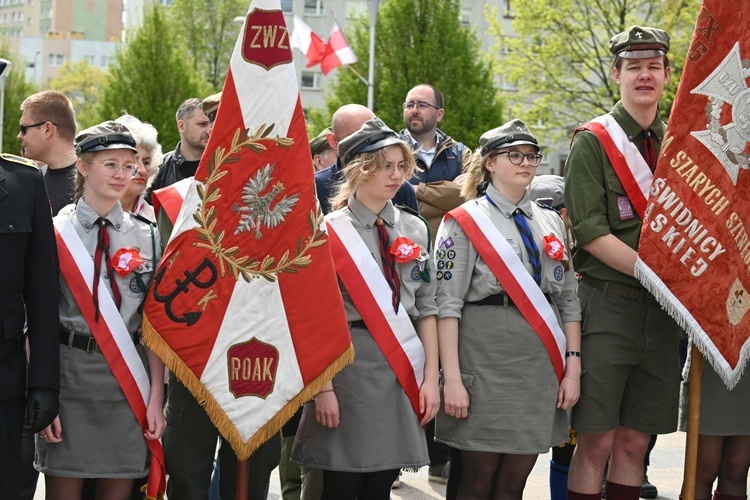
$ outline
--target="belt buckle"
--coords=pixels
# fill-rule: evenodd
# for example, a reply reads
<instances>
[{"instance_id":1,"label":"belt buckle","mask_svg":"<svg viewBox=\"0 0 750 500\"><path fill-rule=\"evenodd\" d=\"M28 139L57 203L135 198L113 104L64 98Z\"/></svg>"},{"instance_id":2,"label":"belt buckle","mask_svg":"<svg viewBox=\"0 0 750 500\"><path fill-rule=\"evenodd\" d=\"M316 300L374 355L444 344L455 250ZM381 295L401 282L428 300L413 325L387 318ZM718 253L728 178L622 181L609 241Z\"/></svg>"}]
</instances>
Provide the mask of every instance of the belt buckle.
<instances>
[{"instance_id":1,"label":"belt buckle","mask_svg":"<svg viewBox=\"0 0 750 500\"><path fill-rule=\"evenodd\" d=\"M93 352L97 352L101 353L100 347L97 343L93 336L88 338L86 349L86 352L93 353Z\"/></svg>"}]
</instances>

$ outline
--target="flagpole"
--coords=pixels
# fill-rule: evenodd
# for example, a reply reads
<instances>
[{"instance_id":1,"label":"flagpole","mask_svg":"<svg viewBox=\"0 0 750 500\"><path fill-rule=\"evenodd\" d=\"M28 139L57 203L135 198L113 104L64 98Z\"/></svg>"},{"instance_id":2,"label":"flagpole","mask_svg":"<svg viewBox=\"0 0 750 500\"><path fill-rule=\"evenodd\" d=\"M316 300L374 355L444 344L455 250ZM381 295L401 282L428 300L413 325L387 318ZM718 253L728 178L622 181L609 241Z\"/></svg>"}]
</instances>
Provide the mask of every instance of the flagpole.
<instances>
[{"instance_id":1,"label":"flagpole","mask_svg":"<svg viewBox=\"0 0 750 500\"><path fill-rule=\"evenodd\" d=\"M369 56L368 79L367 83L368 87L367 107L374 112L374 103L375 55L375 46L376 24L380 0L367 0L370 17L370 39Z\"/></svg>"},{"instance_id":2,"label":"flagpole","mask_svg":"<svg viewBox=\"0 0 750 500\"><path fill-rule=\"evenodd\" d=\"M691 351L691 364L689 374L689 401L687 427L687 433L683 485L683 495L680 497L684 500L695 500L695 492L697 468L697 462L700 416L703 365L704 359L702 354L698 349L694 342Z\"/></svg>"},{"instance_id":3,"label":"flagpole","mask_svg":"<svg viewBox=\"0 0 750 500\"><path fill-rule=\"evenodd\" d=\"M249 460L237 460L237 481L236 500L247 500L248 496L249 476Z\"/></svg>"}]
</instances>

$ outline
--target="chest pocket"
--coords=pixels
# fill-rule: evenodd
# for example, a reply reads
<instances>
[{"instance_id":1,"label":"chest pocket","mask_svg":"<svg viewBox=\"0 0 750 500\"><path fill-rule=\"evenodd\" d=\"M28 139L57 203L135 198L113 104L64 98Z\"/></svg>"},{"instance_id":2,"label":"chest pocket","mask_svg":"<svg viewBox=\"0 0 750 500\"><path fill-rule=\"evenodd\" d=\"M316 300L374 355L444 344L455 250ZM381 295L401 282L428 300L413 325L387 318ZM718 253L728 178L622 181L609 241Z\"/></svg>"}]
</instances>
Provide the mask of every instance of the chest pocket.
<instances>
[{"instance_id":1,"label":"chest pocket","mask_svg":"<svg viewBox=\"0 0 750 500\"><path fill-rule=\"evenodd\" d=\"M18 262L22 261L26 251L26 242L32 230L31 220L27 214L0 214L0 247L0 267L9 266L17 266Z\"/></svg>"}]
</instances>

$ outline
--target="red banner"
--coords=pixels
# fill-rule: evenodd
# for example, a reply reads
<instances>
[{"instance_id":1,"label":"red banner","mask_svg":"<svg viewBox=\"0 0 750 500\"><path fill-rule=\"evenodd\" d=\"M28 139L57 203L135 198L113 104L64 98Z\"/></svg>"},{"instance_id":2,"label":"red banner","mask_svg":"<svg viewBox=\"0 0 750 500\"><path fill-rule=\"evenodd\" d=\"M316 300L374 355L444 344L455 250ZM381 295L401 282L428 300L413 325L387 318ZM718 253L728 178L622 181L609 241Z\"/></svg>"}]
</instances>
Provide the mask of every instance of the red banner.
<instances>
[{"instance_id":1,"label":"red banner","mask_svg":"<svg viewBox=\"0 0 750 500\"><path fill-rule=\"evenodd\" d=\"M278 1L251 4L233 54L212 133L192 185L187 191L170 240L156 273L144 310L144 340L205 407L211 419L242 461L275 432L340 369L354 358L348 328L328 243L314 193L313 174L304 115L301 107L287 29Z\"/></svg>"},{"instance_id":2,"label":"red banner","mask_svg":"<svg viewBox=\"0 0 750 500\"><path fill-rule=\"evenodd\" d=\"M692 339L731 389L739 379L750 352L750 266L750 181L748 145L750 141L750 91L748 81L750 62L750 3L704 0L699 14L651 189L642 230L636 272L639 278L686 330Z\"/></svg>"}]
</instances>

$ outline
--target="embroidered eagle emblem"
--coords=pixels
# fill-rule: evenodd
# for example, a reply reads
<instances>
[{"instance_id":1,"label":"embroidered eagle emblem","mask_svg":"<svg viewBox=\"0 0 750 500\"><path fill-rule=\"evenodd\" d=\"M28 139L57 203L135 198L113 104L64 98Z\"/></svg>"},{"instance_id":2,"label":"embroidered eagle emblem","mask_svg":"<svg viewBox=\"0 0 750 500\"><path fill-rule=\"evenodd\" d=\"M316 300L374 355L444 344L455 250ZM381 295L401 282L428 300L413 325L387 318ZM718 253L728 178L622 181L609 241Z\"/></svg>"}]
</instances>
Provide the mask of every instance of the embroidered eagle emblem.
<instances>
[{"instance_id":1,"label":"embroidered eagle emblem","mask_svg":"<svg viewBox=\"0 0 750 500\"><path fill-rule=\"evenodd\" d=\"M263 235L261 231L264 227L271 229L282 223L298 201L299 195L285 196L275 202L276 198L285 191L283 183L279 182L272 184L274 165L268 164L255 173L244 186L241 199L243 204L235 203L232 207L232 211L240 215L240 221L234 232L235 235L250 231L254 232L255 239L261 239Z\"/></svg>"}]
</instances>

